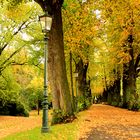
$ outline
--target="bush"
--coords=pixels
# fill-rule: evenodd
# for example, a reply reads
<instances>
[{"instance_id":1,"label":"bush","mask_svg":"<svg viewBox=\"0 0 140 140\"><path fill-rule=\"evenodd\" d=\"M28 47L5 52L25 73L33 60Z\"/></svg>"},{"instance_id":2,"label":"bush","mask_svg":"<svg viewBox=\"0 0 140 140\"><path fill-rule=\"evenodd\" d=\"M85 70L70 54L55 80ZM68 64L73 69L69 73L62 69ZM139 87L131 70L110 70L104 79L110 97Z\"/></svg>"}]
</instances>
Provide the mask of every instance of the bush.
<instances>
[{"instance_id":1,"label":"bush","mask_svg":"<svg viewBox=\"0 0 140 140\"><path fill-rule=\"evenodd\" d=\"M78 109L76 110L80 111L85 110L89 108L91 104L91 99L89 98L84 99L86 98L82 96L78 98Z\"/></svg>"},{"instance_id":2,"label":"bush","mask_svg":"<svg viewBox=\"0 0 140 140\"><path fill-rule=\"evenodd\" d=\"M12 92L5 90L0 90L0 115L5 115L20 116L27 116L25 117L29 116L29 114L28 110L26 106L19 97L19 96L16 92L10 91Z\"/></svg>"},{"instance_id":3,"label":"bush","mask_svg":"<svg viewBox=\"0 0 140 140\"><path fill-rule=\"evenodd\" d=\"M42 110L43 95L43 91L44 90L40 89L27 88L23 90L21 94L21 95L25 97L22 98L26 98L26 102L28 102L28 105L31 110L37 109L39 105L40 110L41 108ZM48 94L48 108L51 109L52 107L52 101L51 94Z\"/></svg>"},{"instance_id":4,"label":"bush","mask_svg":"<svg viewBox=\"0 0 140 140\"><path fill-rule=\"evenodd\" d=\"M118 105L118 103L114 101L110 103L112 104L110 105L117 107Z\"/></svg>"},{"instance_id":5,"label":"bush","mask_svg":"<svg viewBox=\"0 0 140 140\"><path fill-rule=\"evenodd\" d=\"M73 114L67 114L65 113L61 110L53 110L53 112L52 117L53 115L52 120L52 124L51 122L52 125L57 124L63 123L67 123L71 122L75 119L76 119L75 115Z\"/></svg>"},{"instance_id":6,"label":"bush","mask_svg":"<svg viewBox=\"0 0 140 140\"><path fill-rule=\"evenodd\" d=\"M129 102L128 109L131 110L136 111L140 111L140 103L138 102Z\"/></svg>"}]
</instances>

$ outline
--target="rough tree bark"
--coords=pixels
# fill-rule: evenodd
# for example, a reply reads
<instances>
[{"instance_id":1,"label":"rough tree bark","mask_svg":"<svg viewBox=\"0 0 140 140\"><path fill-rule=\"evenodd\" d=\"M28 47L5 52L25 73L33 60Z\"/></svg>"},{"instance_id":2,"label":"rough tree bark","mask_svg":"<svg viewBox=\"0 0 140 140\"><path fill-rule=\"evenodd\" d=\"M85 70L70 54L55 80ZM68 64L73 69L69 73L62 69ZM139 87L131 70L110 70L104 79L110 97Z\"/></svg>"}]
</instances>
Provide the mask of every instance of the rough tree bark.
<instances>
[{"instance_id":1,"label":"rough tree bark","mask_svg":"<svg viewBox=\"0 0 140 140\"><path fill-rule=\"evenodd\" d=\"M113 85L112 85L109 87L107 93L108 91L108 96L107 100L108 104L115 106L120 106L121 101L120 90L120 78L119 78L115 80Z\"/></svg>"},{"instance_id":2,"label":"rough tree bark","mask_svg":"<svg viewBox=\"0 0 140 140\"><path fill-rule=\"evenodd\" d=\"M133 37L131 34L128 39L129 53L130 57L131 55L131 60L128 62L130 63L124 64L123 83L123 105L125 108L132 109L136 109L138 104L138 94L136 92L136 71L134 57L133 47L132 45L133 41Z\"/></svg>"},{"instance_id":3,"label":"rough tree bark","mask_svg":"<svg viewBox=\"0 0 140 140\"><path fill-rule=\"evenodd\" d=\"M43 0L36 0L37 4L38 2L44 11L45 2L46 4L48 13L51 14L53 18L52 27L49 35L48 50L48 62L49 78L51 86L52 91L53 103L53 109L56 110L60 110L67 114L72 114L72 108L71 99L66 72L65 59L64 52L63 33L62 21L61 8L63 1L61 0L50 0L43 2Z\"/></svg>"},{"instance_id":4,"label":"rough tree bark","mask_svg":"<svg viewBox=\"0 0 140 140\"><path fill-rule=\"evenodd\" d=\"M106 71L105 64L103 64L103 70L104 76L103 81L104 85L103 83L104 87L104 91L103 92L101 101L103 102L107 102L108 94L108 89L109 91L108 87L109 88L107 84L107 80Z\"/></svg>"},{"instance_id":5,"label":"rough tree bark","mask_svg":"<svg viewBox=\"0 0 140 140\"><path fill-rule=\"evenodd\" d=\"M72 113L71 100L70 93L68 85L68 82L66 74L65 58L64 53L63 35L62 24L61 10L61 6L60 4L56 4L53 8L53 18L52 29L50 34L49 43L49 69L51 86L53 91L53 108L56 109L61 109L65 112L70 113Z\"/></svg>"},{"instance_id":6,"label":"rough tree bark","mask_svg":"<svg viewBox=\"0 0 140 140\"><path fill-rule=\"evenodd\" d=\"M78 63L76 65L76 72L78 72L78 92L79 96L86 96L84 95L85 93L85 89L87 82L86 80L87 76L88 63L84 64L82 59L80 59Z\"/></svg>"},{"instance_id":7,"label":"rough tree bark","mask_svg":"<svg viewBox=\"0 0 140 140\"><path fill-rule=\"evenodd\" d=\"M77 109L83 110L88 108L91 104L92 97L91 92L90 85L90 81L91 80L87 81L87 72L89 64L88 60L85 64L81 58L80 58L77 64L76 63L76 68L75 72L78 72L78 79L77 77L78 85L78 102L76 102L81 104L82 102L82 106L79 108Z\"/></svg>"}]
</instances>

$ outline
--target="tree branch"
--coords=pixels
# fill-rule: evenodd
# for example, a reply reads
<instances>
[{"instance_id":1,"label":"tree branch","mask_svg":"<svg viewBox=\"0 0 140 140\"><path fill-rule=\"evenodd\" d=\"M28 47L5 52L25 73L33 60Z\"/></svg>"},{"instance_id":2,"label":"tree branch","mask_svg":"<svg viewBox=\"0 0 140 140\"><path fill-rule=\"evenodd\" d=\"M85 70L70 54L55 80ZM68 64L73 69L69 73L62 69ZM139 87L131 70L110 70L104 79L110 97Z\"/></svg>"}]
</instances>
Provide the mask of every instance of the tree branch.
<instances>
[{"instance_id":1,"label":"tree branch","mask_svg":"<svg viewBox=\"0 0 140 140\"><path fill-rule=\"evenodd\" d=\"M28 20L26 21L25 21L18 27L17 31L15 31L9 41L1 48L0 49L0 55L1 55L4 49L8 46L10 42L13 38L15 35L16 35L22 30L26 28L30 25L31 22L32 24L32 21L29 22Z\"/></svg>"},{"instance_id":2,"label":"tree branch","mask_svg":"<svg viewBox=\"0 0 140 140\"><path fill-rule=\"evenodd\" d=\"M17 54L25 45L24 45L15 51L0 65L0 74L6 67L9 66L12 62L7 63L13 56ZM6 63L7 63L7 64ZM6 65L5 65L6 64Z\"/></svg>"},{"instance_id":3,"label":"tree branch","mask_svg":"<svg viewBox=\"0 0 140 140\"><path fill-rule=\"evenodd\" d=\"M18 49L11 54L1 65L3 65L8 61L16 54L26 45L24 45Z\"/></svg>"},{"instance_id":4,"label":"tree branch","mask_svg":"<svg viewBox=\"0 0 140 140\"><path fill-rule=\"evenodd\" d=\"M10 64L13 65L28 65L28 62L24 62L20 63L14 61Z\"/></svg>"}]
</instances>

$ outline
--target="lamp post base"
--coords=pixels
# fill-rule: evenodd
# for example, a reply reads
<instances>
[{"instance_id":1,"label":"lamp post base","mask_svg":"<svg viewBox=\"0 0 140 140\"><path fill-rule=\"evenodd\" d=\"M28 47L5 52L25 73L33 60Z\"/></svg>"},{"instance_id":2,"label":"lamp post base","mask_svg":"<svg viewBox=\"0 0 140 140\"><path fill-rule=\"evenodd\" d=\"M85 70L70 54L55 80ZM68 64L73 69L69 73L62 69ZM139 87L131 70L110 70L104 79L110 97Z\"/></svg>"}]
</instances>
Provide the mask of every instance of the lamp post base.
<instances>
[{"instance_id":1,"label":"lamp post base","mask_svg":"<svg viewBox=\"0 0 140 140\"><path fill-rule=\"evenodd\" d=\"M47 127L42 127L41 129L41 133L48 133L49 132L49 128Z\"/></svg>"},{"instance_id":2,"label":"lamp post base","mask_svg":"<svg viewBox=\"0 0 140 140\"><path fill-rule=\"evenodd\" d=\"M41 128L41 131L42 133L47 133L49 131L49 127L48 127L48 108L46 102L45 102L46 100L43 103L44 104L44 108L43 108L43 117L42 117L42 121L43 123L42 123L42 128ZM46 99L46 98L45 98Z\"/></svg>"}]
</instances>

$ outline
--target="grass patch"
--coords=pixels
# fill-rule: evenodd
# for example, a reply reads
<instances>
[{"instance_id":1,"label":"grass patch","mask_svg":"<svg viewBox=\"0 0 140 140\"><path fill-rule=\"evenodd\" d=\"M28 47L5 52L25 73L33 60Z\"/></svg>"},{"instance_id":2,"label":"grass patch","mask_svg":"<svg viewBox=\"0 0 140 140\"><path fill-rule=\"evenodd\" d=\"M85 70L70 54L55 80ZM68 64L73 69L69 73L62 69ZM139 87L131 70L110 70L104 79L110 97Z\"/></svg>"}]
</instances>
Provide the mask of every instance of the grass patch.
<instances>
[{"instance_id":1,"label":"grass patch","mask_svg":"<svg viewBox=\"0 0 140 140\"><path fill-rule=\"evenodd\" d=\"M34 129L23 132L18 133L11 135L8 136L2 139L3 140L77 140L78 125L77 120L71 123L63 124L52 126L50 127L50 131L48 133L42 134L41 133L41 129L40 127L34 128Z\"/></svg>"}]
</instances>

